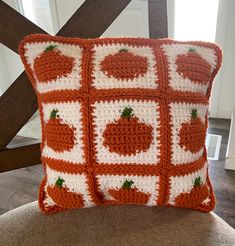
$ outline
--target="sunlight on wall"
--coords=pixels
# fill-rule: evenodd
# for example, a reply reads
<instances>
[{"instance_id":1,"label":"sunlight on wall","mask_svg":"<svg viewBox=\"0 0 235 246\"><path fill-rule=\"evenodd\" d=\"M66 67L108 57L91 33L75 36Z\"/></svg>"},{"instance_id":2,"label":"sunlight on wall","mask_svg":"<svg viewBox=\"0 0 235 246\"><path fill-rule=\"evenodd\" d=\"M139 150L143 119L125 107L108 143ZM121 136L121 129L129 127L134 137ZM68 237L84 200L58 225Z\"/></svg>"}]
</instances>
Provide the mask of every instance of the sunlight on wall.
<instances>
[{"instance_id":1,"label":"sunlight on wall","mask_svg":"<svg viewBox=\"0 0 235 246\"><path fill-rule=\"evenodd\" d=\"M180 40L196 40L209 41L214 42L215 40L216 28L219 0L175 0L175 25L174 38Z\"/></svg>"},{"instance_id":2,"label":"sunlight on wall","mask_svg":"<svg viewBox=\"0 0 235 246\"><path fill-rule=\"evenodd\" d=\"M28 19L49 33L52 34L54 33L52 23L49 0L20 0L23 11L23 15Z\"/></svg>"},{"instance_id":3,"label":"sunlight on wall","mask_svg":"<svg viewBox=\"0 0 235 246\"><path fill-rule=\"evenodd\" d=\"M29 0L22 0L22 3L25 17L26 17L30 20L35 23L37 22L37 20L34 7L33 5L33 1Z\"/></svg>"}]
</instances>

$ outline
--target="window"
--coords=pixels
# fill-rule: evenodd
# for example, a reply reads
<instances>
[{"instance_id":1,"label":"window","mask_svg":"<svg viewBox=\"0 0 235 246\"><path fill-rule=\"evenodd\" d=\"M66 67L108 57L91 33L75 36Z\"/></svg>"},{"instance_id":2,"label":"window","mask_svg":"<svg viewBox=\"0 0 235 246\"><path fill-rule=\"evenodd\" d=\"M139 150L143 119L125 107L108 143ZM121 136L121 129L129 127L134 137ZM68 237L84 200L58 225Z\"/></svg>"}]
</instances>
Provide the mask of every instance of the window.
<instances>
[{"instance_id":1,"label":"window","mask_svg":"<svg viewBox=\"0 0 235 246\"><path fill-rule=\"evenodd\" d=\"M178 40L200 40L213 42L215 41L217 18L219 0L175 0L175 11L174 34L174 38Z\"/></svg>"}]
</instances>

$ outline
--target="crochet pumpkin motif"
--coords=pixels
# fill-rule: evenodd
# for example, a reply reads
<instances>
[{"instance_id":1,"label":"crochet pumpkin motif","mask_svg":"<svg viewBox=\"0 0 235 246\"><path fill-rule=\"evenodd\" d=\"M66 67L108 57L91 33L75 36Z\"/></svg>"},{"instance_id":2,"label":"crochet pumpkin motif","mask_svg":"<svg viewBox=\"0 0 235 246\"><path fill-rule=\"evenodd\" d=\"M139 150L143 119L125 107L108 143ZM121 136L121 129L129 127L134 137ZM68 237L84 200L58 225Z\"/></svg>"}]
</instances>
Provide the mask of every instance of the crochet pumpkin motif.
<instances>
[{"instance_id":1,"label":"crochet pumpkin motif","mask_svg":"<svg viewBox=\"0 0 235 246\"><path fill-rule=\"evenodd\" d=\"M55 186L48 186L47 189L48 194L53 200L56 204L64 208L70 209L74 208L83 207L84 205L83 199L82 196L74 192L68 191L70 190L66 187L67 186L63 187L63 183L65 182L62 178L58 177L58 178L56 181Z\"/></svg>"},{"instance_id":2,"label":"crochet pumpkin motif","mask_svg":"<svg viewBox=\"0 0 235 246\"><path fill-rule=\"evenodd\" d=\"M191 113L191 118L190 122L183 123L179 132L180 142L179 141L180 146L186 150L190 151L194 153L198 152L200 149L204 147L206 134L206 125L201 121L200 117L198 117L197 109L193 109Z\"/></svg>"},{"instance_id":3,"label":"crochet pumpkin motif","mask_svg":"<svg viewBox=\"0 0 235 246\"><path fill-rule=\"evenodd\" d=\"M109 123L106 127L103 134L104 142L103 140L103 145L108 148L110 152L114 152L125 156L138 154L136 153L147 151L149 148L153 139L152 133L153 129L151 125L148 125L140 121L133 113L133 109L130 107L125 107L119 119L113 123Z\"/></svg>"},{"instance_id":4,"label":"crochet pumpkin motif","mask_svg":"<svg viewBox=\"0 0 235 246\"><path fill-rule=\"evenodd\" d=\"M179 207L186 207L195 208L200 205L201 205L204 200L209 196L209 191L207 185L202 183L201 178L199 175L194 181L193 187L189 193L185 192L186 193L182 193L176 197L175 202L175 204Z\"/></svg>"},{"instance_id":5,"label":"crochet pumpkin motif","mask_svg":"<svg viewBox=\"0 0 235 246\"><path fill-rule=\"evenodd\" d=\"M177 70L176 70L184 79L188 79L195 83L203 84L207 84L210 79L212 69L210 64L199 54L197 53L195 49L191 48L191 50L190 48L186 54L184 54L178 55L176 59Z\"/></svg>"},{"instance_id":6,"label":"crochet pumpkin motif","mask_svg":"<svg viewBox=\"0 0 235 246\"><path fill-rule=\"evenodd\" d=\"M150 196L150 194L147 194L138 190L137 188L133 188L131 187L134 183L132 180L128 181L129 180L125 180L125 181L120 189L111 189L108 191L111 196L117 201L124 204L145 204L147 203Z\"/></svg>"},{"instance_id":7,"label":"crochet pumpkin motif","mask_svg":"<svg viewBox=\"0 0 235 246\"><path fill-rule=\"evenodd\" d=\"M41 159L46 174L40 186L39 205L42 211L48 214L71 208L79 208L103 205L132 204L139 204L151 206L167 206L191 208L201 211L208 212L214 208L215 202L213 191L208 175L208 165L204 143L206 135L208 104L212 81L219 69L221 62L221 51L216 45L204 42L180 42L167 39L115 38L90 39L54 37L39 34L26 37L20 44L19 52L38 98L42 127Z\"/></svg>"},{"instance_id":8,"label":"crochet pumpkin motif","mask_svg":"<svg viewBox=\"0 0 235 246\"><path fill-rule=\"evenodd\" d=\"M75 141L75 137L74 134L75 128L71 127L67 124L63 123L61 119L60 120L58 112L59 113L57 109L53 109L51 112L49 121L46 123L45 127L45 131L47 146L53 149L54 151L59 152L68 151L72 149L74 145Z\"/></svg>"},{"instance_id":9,"label":"crochet pumpkin motif","mask_svg":"<svg viewBox=\"0 0 235 246\"><path fill-rule=\"evenodd\" d=\"M128 51L128 49L120 49L119 52L113 55L109 55L104 58L100 65L102 70L108 77L112 77L123 80L128 80L128 79L132 80L139 77L144 75L147 72L148 66L147 58L142 56L136 55L131 52Z\"/></svg>"},{"instance_id":10,"label":"crochet pumpkin motif","mask_svg":"<svg viewBox=\"0 0 235 246\"><path fill-rule=\"evenodd\" d=\"M39 82L44 83L51 81L63 76L66 76L71 73L72 70L74 66L74 59L73 57L69 57L64 55L58 50L56 45L50 45L45 49L41 55L35 58L33 68L34 66L34 71L37 78Z\"/></svg>"}]
</instances>

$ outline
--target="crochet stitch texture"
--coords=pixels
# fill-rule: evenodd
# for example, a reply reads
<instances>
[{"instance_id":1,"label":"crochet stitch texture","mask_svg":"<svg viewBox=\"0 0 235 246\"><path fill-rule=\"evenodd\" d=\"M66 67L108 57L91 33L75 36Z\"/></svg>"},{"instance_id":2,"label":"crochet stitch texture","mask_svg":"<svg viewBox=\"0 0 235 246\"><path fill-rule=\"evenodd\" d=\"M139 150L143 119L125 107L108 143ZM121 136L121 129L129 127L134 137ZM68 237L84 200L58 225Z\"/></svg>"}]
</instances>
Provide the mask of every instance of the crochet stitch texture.
<instances>
[{"instance_id":1,"label":"crochet stitch texture","mask_svg":"<svg viewBox=\"0 0 235 246\"><path fill-rule=\"evenodd\" d=\"M48 214L72 208L90 207L97 205L139 204L151 206L174 206L194 209L207 212L214 208L215 200L208 174L208 166L205 145L209 99L213 80L221 65L221 51L216 44L201 42L179 42L168 39L116 38L88 39L53 37L48 35L34 34L24 38L20 44L19 51L27 73L37 94L42 128L41 159L46 173L39 190L39 205L43 212Z\"/></svg>"}]
</instances>

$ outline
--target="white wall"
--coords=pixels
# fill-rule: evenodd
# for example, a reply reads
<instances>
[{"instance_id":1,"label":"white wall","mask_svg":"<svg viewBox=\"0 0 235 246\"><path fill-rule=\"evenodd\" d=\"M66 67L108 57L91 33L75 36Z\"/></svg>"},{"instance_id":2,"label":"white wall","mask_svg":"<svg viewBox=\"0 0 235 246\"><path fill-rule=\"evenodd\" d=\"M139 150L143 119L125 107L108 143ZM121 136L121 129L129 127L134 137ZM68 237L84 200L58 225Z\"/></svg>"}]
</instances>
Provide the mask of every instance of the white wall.
<instances>
[{"instance_id":1,"label":"white wall","mask_svg":"<svg viewBox=\"0 0 235 246\"><path fill-rule=\"evenodd\" d=\"M1 44L0 45L0 58L1 56L0 63L0 95L5 91L8 86L10 82L10 79L9 72L7 64L5 54L5 50L4 52L5 47Z\"/></svg>"},{"instance_id":2,"label":"white wall","mask_svg":"<svg viewBox=\"0 0 235 246\"><path fill-rule=\"evenodd\" d=\"M124 10L111 25L105 32L102 36L105 37L131 36L138 37L149 37L148 22L148 0L133 0ZM51 0L52 13L54 26L58 26L60 28L67 22L72 15L82 4L85 0L71 0L66 3L66 9L64 5L64 0L53 0L53 3Z\"/></svg>"},{"instance_id":3,"label":"white wall","mask_svg":"<svg viewBox=\"0 0 235 246\"><path fill-rule=\"evenodd\" d=\"M10 84L15 81L16 78L23 72L24 68L20 58L18 54L17 54L11 50L5 47L4 52L5 50L6 63L8 68L10 81ZM8 85L9 87L9 84Z\"/></svg>"},{"instance_id":4,"label":"white wall","mask_svg":"<svg viewBox=\"0 0 235 246\"><path fill-rule=\"evenodd\" d=\"M1 56L0 63L0 95L11 85L20 74L23 70L23 66L18 55L14 52L4 46L5 45L0 44L0 58ZM13 8L17 10L18 10L18 4L16 0L4 0L4 2L5 2Z\"/></svg>"},{"instance_id":5,"label":"white wall","mask_svg":"<svg viewBox=\"0 0 235 246\"><path fill-rule=\"evenodd\" d=\"M52 2L55 0L16 0L18 1L21 12L24 16L32 22L37 25L50 34L55 34L54 29L52 23L52 19L50 9L50 2Z\"/></svg>"},{"instance_id":6,"label":"white wall","mask_svg":"<svg viewBox=\"0 0 235 246\"><path fill-rule=\"evenodd\" d=\"M4 46L5 45L0 44L0 58L1 56L0 63L0 90L2 93L9 87L22 72L23 70L23 66L18 55L14 52Z\"/></svg>"},{"instance_id":7,"label":"white wall","mask_svg":"<svg viewBox=\"0 0 235 246\"><path fill-rule=\"evenodd\" d=\"M66 23L75 12L82 4L85 0L72 0L66 1L66 5L65 3L65 0L50 0L50 4L52 16L53 25L55 26L56 32Z\"/></svg>"},{"instance_id":8,"label":"white wall","mask_svg":"<svg viewBox=\"0 0 235 246\"><path fill-rule=\"evenodd\" d=\"M148 38L149 36L149 30L148 9L148 1L146 0L135 0L130 2L130 3L115 20L110 26L104 33L101 37L129 37L143 37Z\"/></svg>"},{"instance_id":9,"label":"white wall","mask_svg":"<svg viewBox=\"0 0 235 246\"><path fill-rule=\"evenodd\" d=\"M219 8L216 41L221 47L223 50L223 62L221 70L219 74L216 82L214 86L213 91L211 102L211 106L210 117L227 118L231 118L231 114L235 106L235 47L234 49L235 41L235 33L234 29L235 19L235 0L220 0L220 4Z\"/></svg>"}]
</instances>

